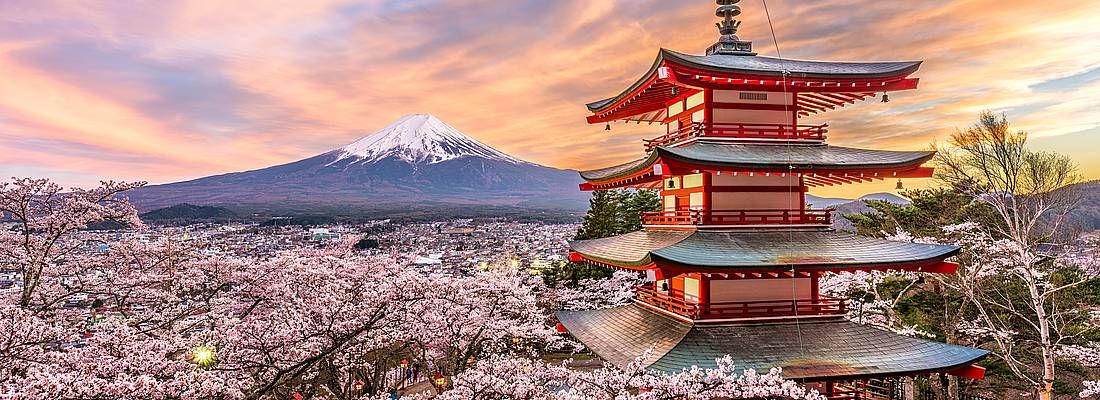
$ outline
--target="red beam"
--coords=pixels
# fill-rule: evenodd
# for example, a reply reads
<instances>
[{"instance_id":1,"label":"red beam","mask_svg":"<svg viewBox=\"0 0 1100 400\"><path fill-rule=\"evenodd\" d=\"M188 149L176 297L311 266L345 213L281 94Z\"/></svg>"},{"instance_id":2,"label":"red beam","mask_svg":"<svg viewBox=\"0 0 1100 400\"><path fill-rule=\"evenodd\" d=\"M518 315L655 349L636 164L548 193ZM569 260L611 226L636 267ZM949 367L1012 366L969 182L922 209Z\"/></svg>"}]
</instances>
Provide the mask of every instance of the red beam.
<instances>
[{"instance_id":1,"label":"red beam","mask_svg":"<svg viewBox=\"0 0 1100 400\"><path fill-rule=\"evenodd\" d=\"M946 372L950 375L968 379L974 379L979 380L984 379L986 369L982 367L974 365L968 365Z\"/></svg>"},{"instance_id":2,"label":"red beam","mask_svg":"<svg viewBox=\"0 0 1100 400\"><path fill-rule=\"evenodd\" d=\"M923 272L931 273L948 274L956 274L959 267L958 263L944 261L937 264L917 268L916 271Z\"/></svg>"}]
</instances>

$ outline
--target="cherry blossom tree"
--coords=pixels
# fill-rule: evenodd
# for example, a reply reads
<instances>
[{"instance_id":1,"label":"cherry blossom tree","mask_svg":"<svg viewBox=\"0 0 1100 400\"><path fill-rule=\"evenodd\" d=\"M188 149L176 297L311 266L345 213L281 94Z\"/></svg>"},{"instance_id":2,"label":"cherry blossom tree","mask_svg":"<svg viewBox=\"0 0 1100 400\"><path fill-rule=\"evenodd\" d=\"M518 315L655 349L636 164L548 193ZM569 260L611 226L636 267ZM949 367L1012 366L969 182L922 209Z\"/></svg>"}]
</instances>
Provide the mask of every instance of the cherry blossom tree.
<instances>
[{"instance_id":1,"label":"cherry blossom tree","mask_svg":"<svg viewBox=\"0 0 1100 400\"><path fill-rule=\"evenodd\" d=\"M568 344L549 326L550 316L545 308L539 306L539 297L546 294L547 290L541 279L513 268L501 267L479 272L469 277L450 277L446 279L421 279L419 284L428 296L412 304L403 328L408 332L411 353L420 366L445 376L455 376L477 360L492 354L524 349L527 353L536 353L540 349L560 347Z\"/></svg>"},{"instance_id":2,"label":"cherry blossom tree","mask_svg":"<svg viewBox=\"0 0 1100 400\"><path fill-rule=\"evenodd\" d=\"M460 276L432 276L388 257L370 256L354 250L354 241L324 248L300 248L268 257L210 256L203 251L209 244L196 240L181 242L169 237L148 241L126 239L91 247L82 228L101 220L117 220L140 228L134 209L119 194L131 184L106 184L97 190L64 192L46 181L19 180L3 187L4 206L23 229L4 233L4 252L15 257L6 267L16 267L33 288L0 295L0 399L282 399L286 398L351 399L382 398L403 381L402 359L430 374L438 373L451 379L443 388L443 398L488 398L495 389L501 398L568 398L680 399L774 397L817 398L773 373L736 375L728 358L715 371L692 370L670 375L651 375L639 365L583 372L536 361L542 350L574 346L551 329L548 303L585 307L607 307L626 302L639 277L625 273L563 292L546 287L539 278L512 268L495 268ZM494 388L485 386L493 379L504 379ZM569 397L556 390L565 384Z\"/></svg>"},{"instance_id":3,"label":"cherry blossom tree","mask_svg":"<svg viewBox=\"0 0 1100 400\"><path fill-rule=\"evenodd\" d=\"M1007 313L1034 331L1042 366L1040 374L1029 373L1017 357L1013 341L994 338L999 354L1016 376L1032 385L1041 400L1051 400L1056 374L1055 353L1066 313L1053 307L1054 298L1060 293L1081 284L1084 279L1071 279L1065 283L1051 278L1057 275L1058 263L1050 262L1049 251L1077 238L1076 234L1067 226L1068 214L1079 204L1080 196L1076 184L1080 182L1075 165L1069 158L1056 154L1031 150L1027 145L1027 134L1012 130L1005 117L986 112L981 115L977 124L954 134L948 147L944 148L937 154L938 178L956 190L969 195L993 209L998 221L980 227L983 231L974 235L977 240L996 247L999 251L982 253L986 248L970 247L986 257L993 271L1018 282L1027 294L1026 309L1012 307L1004 297L984 295L990 292L978 287L965 288L963 292L976 304L979 314L978 322L995 331L1002 331L1006 325L997 313Z\"/></svg>"},{"instance_id":4,"label":"cherry blossom tree","mask_svg":"<svg viewBox=\"0 0 1100 400\"><path fill-rule=\"evenodd\" d=\"M611 277L603 279L588 278L579 280L576 286L572 287L561 284L553 289L552 294L554 301L552 308L567 310L588 310L609 308L631 303L634 297L637 287L643 284L643 277L635 272L619 270L613 273Z\"/></svg>"},{"instance_id":5,"label":"cherry blossom tree","mask_svg":"<svg viewBox=\"0 0 1100 400\"><path fill-rule=\"evenodd\" d=\"M29 308L46 271L51 267L66 262L64 258L85 244L70 239L74 233L95 222L112 221L137 227L142 225L132 205L119 195L125 191L145 184L140 183L102 182L101 186L88 190L74 188L67 192L59 185L44 179L16 179L11 182L0 183L0 213L17 223L17 229L0 232L0 268L12 269L20 273L23 285L18 305ZM50 299L36 299L40 303L50 303Z\"/></svg>"},{"instance_id":6,"label":"cherry blossom tree","mask_svg":"<svg viewBox=\"0 0 1100 400\"><path fill-rule=\"evenodd\" d=\"M1078 395L1083 398L1096 396L1100 395L1100 381L1085 381L1083 383L1084 389Z\"/></svg>"},{"instance_id":7,"label":"cherry blossom tree","mask_svg":"<svg viewBox=\"0 0 1100 400\"><path fill-rule=\"evenodd\" d=\"M479 362L473 368L455 378L454 388L441 394L438 398L442 400L478 399L505 400L533 399L540 400L571 400L582 399L605 400L688 400L777 398L819 400L825 399L820 394L781 377L781 371L775 368L763 376L752 370L737 374L733 362L728 356L717 360L717 368L704 370L696 367L672 374L655 373L644 369L644 357L622 368L610 364L595 370L576 370L563 365L550 365L541 361L503 356L494 356Z\"/></svg>"}]
</instances>

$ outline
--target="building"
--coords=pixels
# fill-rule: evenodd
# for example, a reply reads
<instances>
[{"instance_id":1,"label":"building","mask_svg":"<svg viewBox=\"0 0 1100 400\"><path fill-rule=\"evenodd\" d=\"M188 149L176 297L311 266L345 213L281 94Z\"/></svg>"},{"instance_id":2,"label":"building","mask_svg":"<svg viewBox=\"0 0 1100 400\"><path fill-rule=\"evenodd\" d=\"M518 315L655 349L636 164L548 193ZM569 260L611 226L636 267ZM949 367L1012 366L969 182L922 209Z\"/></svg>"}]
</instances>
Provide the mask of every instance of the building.
<instances>
[{"instance_id":1,"label":"building","mask_svg":"<svg viewBox=\"0 0 1100 400\"><path fill-rule=\"evenodd\" d=\"M340 240L341 236L339 233L334 232L328 228L310 228L309 231L309 240L315 242L320 242Z\"/></svg>"},{"instance_id":2,"label":"building","mask_svg":"<svg viewBox=\"0 0 1100 400\"><path fill-rule=\"evenodd\" d=\"M828 125L800 125L800 119L879 96L888 101L887 92L916 89L919 62L837 62L803 61L760 56L752 51L752 44L737 37L738 0L718 0L721 39L699 56L662 49L647 73L615 97L589 104L589 123L600 124L621 121L664 125L664 134L644 142L645 156L629 163L582 173L584 190L623 188L660 188L665 210L644 215L644 230L614 237L571 242L570 260L647 273L647 284L638 289L634 304L610 309L558 313L562 326L602 358L623 365L652 349L646 365L656 371L676 372L693 366L714 367L716 358L731 354L737 366L765 371L781 366L785 377L806 382L832 398L868 398L865 382L878 378L944 373L970 378L983 378L985 370L973 364L988 356L986 351L904 336L847 321L847 300L820 295L818 281L825 272L895 270L950 274L958 267L946 260L959 252L957 247L887 241L832 230L830 210L807 210L805 194L811 187L932 176L932 169L924 166L934 152L868 150L827 145Z\"/></svg>"}]
</instances>

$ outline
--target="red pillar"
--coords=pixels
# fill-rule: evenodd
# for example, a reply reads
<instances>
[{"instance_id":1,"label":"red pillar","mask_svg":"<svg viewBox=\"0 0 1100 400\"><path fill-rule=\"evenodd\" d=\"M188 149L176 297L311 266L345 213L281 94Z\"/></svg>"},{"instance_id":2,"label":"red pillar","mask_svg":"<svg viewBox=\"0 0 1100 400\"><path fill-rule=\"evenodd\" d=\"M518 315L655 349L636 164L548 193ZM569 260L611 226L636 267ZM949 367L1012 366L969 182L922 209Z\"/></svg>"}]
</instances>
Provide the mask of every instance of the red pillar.
<instances>
[{"instance_id":1,"label":"red pillar","mask_svg":"<svg viewBox=\"0 0 1100 400\"><path fill-rule=\"evenodd\" d=\"M702 171L703 188L702 186L703 200L701 205L704 213L708 213L711 211L712 195L712 175L710 172Z\"/></svg>"},{"instance_id":2,"label":"red pillar","mask_svg":"<svg viewBox=\"0 0 1100 400\"><path fill-rule=\"evenodd\" d=\"M819 282L820 272L811 272L811 298L816 301L820 298Z\"/></svg>"},{"instance_id":3,"label":"red pillar","mask_svg":"<svg viewBox=\"0 0 1100 400\"><path fill-rule=\"evenodd\" d=\"M700 318L706 318L709 308L710 298L709 294L710 290L710 279L708 275L704 274L700 274L699 279L699 303L701 310Z\"/></svg>"}]
</instances>

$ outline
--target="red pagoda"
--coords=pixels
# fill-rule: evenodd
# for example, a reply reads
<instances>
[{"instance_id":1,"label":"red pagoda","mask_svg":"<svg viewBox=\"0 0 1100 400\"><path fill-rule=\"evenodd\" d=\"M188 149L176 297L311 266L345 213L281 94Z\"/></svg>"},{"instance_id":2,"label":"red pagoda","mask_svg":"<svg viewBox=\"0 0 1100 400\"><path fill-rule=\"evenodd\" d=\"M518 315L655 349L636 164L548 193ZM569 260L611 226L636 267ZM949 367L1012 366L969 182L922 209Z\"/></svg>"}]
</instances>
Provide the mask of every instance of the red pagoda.
<instances>
[{"instance_id":1,"label":"red pagoda","mask_svg":"<svg viewBox=\"0 0 1100 400\"><path fill-rule=\"evenodd\" d=\"M980 379L985 371L973 364L987 356L986 351L904 336L847 321L847 300L821 295L818 280L827 272L893 270L951 274L958 266L945 260L959 253L957 247L887 241L832 230L832 211L808 208L805 196L810 188L879 180L930 177L933 169L924 166L934 152L868 150L827 145L828 125L800 125L799 119L843 107L888 92L916 89L919 79L911 78L922 62L828 62L791 60L756 55L750 42L738 39L738 0L718 0L721 38L700 57L662 49L647 73L615 97L588 104L590 124L622 121L665 125L665 134L644 142L645 157L605 169L582 172L582 190L625 188L660 189L664 211L644 214L642 231L609 238L571 242L570 260L647 273L647 284L638 288L634 304L609 309L558 313L561 323L570 333L605 360L626 365L652 349L646 365L656 371L675 372L694 366L713 367L717 358L730 354L739 367L764 371L781 366L785 377L806 382L832 398L868 398L865 382L873 379L941 373Z\"/></svg>"}]
</instances>

